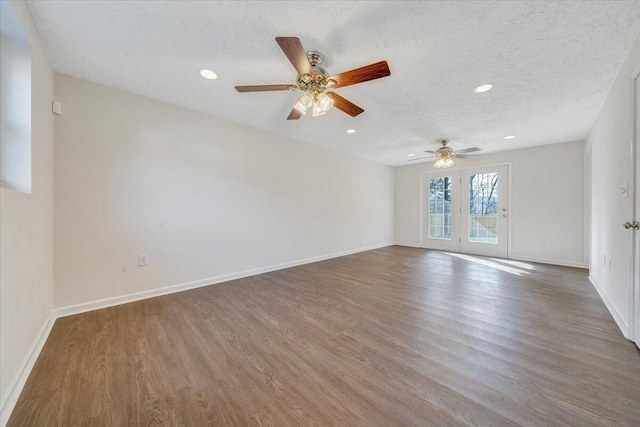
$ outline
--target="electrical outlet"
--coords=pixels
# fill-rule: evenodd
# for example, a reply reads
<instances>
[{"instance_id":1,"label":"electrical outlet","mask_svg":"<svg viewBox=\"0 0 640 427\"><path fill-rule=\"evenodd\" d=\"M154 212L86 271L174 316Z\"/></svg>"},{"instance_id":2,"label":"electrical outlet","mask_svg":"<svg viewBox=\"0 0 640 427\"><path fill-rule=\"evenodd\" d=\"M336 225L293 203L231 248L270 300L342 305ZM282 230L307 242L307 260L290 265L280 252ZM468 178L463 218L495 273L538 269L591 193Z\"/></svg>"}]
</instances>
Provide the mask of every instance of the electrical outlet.
<instances>
[{"instance_id":1,"label":"electrical outlet","mask_svg":"<svg viewBox=\"0 0 640 427\"><path fill-rule=\"evenodd\" d=\"M147 255L139 255L139 266L148 266L149 264L149 256Z\"/></svg>"}]
</instances>

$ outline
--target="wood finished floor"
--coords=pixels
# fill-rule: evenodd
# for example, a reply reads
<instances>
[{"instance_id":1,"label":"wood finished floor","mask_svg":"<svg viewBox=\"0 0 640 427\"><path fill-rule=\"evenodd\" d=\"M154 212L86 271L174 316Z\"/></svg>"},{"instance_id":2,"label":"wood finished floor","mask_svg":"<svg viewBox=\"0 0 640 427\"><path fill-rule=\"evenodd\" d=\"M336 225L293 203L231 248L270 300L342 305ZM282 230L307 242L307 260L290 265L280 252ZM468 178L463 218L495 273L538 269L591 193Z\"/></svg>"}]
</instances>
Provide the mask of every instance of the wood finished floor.
<instances>
[{"instance_id":1,"label":"wood finished floor","mask_svg":"<svg viewBox=\"0 0 640 427\"><path fill-rule=\"evenodd\" d=\"M597 426L640 426L640 354L633 344L625 340L586 276L585 270L476 257L455 256L442 252L399 247L390 247L78 315L57 320L10 419L8 426L302 426L306 425L419 426L475 425L480 426Z\"/></svg>"}]
</instances>

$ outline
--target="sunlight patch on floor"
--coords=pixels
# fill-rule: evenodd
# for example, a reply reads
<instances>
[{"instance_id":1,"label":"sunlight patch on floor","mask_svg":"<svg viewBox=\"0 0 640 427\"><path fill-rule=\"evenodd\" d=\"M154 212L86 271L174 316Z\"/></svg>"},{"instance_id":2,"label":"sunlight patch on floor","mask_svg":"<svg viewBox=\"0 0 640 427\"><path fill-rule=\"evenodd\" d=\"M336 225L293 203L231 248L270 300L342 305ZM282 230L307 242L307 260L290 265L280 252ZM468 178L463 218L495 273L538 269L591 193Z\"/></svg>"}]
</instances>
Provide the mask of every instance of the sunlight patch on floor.
<instances>
[{"instance_id":1,"label":"sunlight patch on floor","mask_svg":"<svg viewBox=\"0 0 640 427\"><path fill-rule=\"evenodd\" d=\"M456 253L444 252L451 256L469 261L476 263L499 270L516 275L520 276L529 274L528 271L518 269L484 259L475 257L470 255L460 254Z\"/></svg>"},{"instance_id":2,"label":"sunlight patch on floor","mask_svg":"<svg viewBox=\"0 0 640 427\"><path fill-rule=\"evenodd\" d=\"M502 263L511 265L515 267L524 268L529 270L533 270L535 267L532 265L524 262L497 258L490 258L494 261Z\"/></svg>"}]
</instances>

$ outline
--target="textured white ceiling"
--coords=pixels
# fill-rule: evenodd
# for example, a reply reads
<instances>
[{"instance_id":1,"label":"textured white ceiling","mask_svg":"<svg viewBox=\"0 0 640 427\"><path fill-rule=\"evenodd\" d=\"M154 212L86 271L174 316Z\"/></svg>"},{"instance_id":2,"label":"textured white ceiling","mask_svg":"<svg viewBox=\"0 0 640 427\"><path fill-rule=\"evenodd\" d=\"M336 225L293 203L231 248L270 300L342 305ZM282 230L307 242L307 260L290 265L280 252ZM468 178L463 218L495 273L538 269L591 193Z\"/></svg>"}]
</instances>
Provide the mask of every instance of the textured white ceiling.
<instances>
[{"instance_id":1,"label":"textured white ceiling","mask_svg":"<svg viewBox=\"0 0 640 427\"><path fill-rule=\"evenodd\" d=\"M527 1L336 2L74 1L29 1L29 5L53 65L59 72L143 95L286 136L391 165L407 165L407 154L437 148L437 138L450 137L454 150L478 145L486 152L584 139L640 27L640 1L567 2ZM335 109L321 118L304 117L298 121L285 121L296 99L296 92L236 93L234 85L294 83L297 74L274 40L276 36L298 36L306 50L318 50L325 55L324 67L333 74L386 59L392 72L390 77L336 90L366 111L354 119ZM213 82L202 79L197 71L202 68L214 69L221 77ZM484 82L494 83L493 91L475 95L471 89ZM344 133L349 127L358 130L353 136ZM513 134L518 137L507 142L502 137Z\"/></svg>"}]
</instances>

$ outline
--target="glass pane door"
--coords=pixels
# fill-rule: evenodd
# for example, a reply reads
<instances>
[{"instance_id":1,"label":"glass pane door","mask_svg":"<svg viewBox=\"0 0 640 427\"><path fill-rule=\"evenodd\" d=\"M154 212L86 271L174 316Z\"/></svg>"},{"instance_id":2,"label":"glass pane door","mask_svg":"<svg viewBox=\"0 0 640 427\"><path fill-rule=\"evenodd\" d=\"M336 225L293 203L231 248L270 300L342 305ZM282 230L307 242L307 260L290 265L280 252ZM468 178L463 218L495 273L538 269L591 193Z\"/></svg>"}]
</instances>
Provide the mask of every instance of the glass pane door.
<instances>
[{"instance_id":1,"label":"glass pane door","mask_svg":"<svg viewBox=\"0 0 640 427\"><path fill-rule=\"evenodd\" d=\"M465 196L462 201L462 227L461 252L490 256L507 257L508 241L508 183L508 166L499 167L485 168L461 171L461 183Z\"/></svg>"},{"instance_id":2,"label":"glass pane door","mask_svg":"<svg viewBox=\"0 0 640 427\"><path fill-rule=\"evenodd\" d=\"M498 212L498 197L499 189L498 187L499 177L497 172L489 172L485 173L473 174L469 176L469 212L468 219L469 223L468 238L470 242L493 244L498 244L498 228L497 224Z\"/></svg>"},{"instance_id":3,"label":"glass pane door","mask_svg":"<svg viewBox=\"0 0 640 427\"><path fill-rule=\"evenodd\" d=\"M451 240L451 229L452 225L451 220L452 202L451 197L452 177L437 177L429 179L429 238L434 239L442 239Z\"/></svg>"},{"instance_id":4,"label":"glass pane door","mask_svg":"<svg viewBox=\"0 0 640 427\"><path fill-rule=\"evenodd\" d=\"M460 238L459 222L460 176L458 171L447 173L424 174L421 179L422 185L422 247L459 252Z\"/></svg>"}]
</instances>

